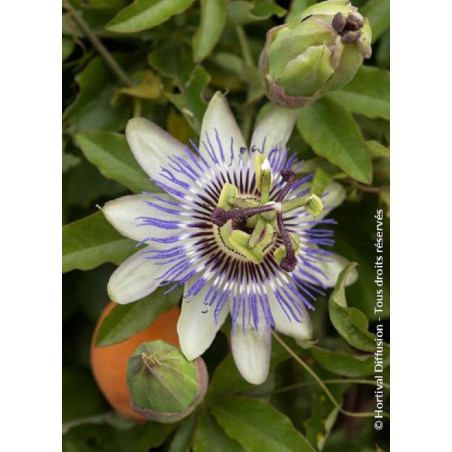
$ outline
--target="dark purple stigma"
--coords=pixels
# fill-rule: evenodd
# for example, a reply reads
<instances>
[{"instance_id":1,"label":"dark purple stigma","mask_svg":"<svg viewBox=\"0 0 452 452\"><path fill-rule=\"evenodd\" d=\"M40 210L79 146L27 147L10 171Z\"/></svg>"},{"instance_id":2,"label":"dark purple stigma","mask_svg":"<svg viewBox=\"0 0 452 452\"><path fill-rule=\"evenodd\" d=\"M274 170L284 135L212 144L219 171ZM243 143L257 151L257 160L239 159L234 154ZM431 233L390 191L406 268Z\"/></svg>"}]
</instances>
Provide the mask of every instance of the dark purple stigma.
<instances>
[{"instance_id":1,"label":"dark purple stigma","mask_svg":"<svg viewBox=\"0 0 452 452\"><path fill-rule=\"evenodd\" d=\"M281 260L280 267L287 272L292 272L295 268L297 264L297 260L294 249L292 245L292 242L283 222L282 213L278 211L277 216L277 220L279 232L282 240L286 249L286 257ZM296 175L291 169L285 169L281 171L282 177L286 184L281 191L278 196L277 201L282 202L292 188L296 181Z\"/></svg>"},{"instance_id":2,"label":"dark purple stigma","mask_svg":"<svg viewBox=\"0 0 452 452\"><path fill-rule=\"evenodd\" d=\"M277 216L277 221L280 235L286 249L286 257L283 258L279 266L284 270L288 272L292 272L295 268L297 264L297 260L294 249L292 245L292 242L283 222L282 213L278 211Z\"/></svg>"},{"instance_id":3,"label":"dark purple stigma","mask_svg":"<svg viewBox=\"0 0 452 452\"><path fill-rule=\"evenodd\" d=\"M265 205L263 206L252 207L246 208L235 208L235 209L226 211L220 207L216 207L213 212L211 218L213 223L220 227L224 225L229 220L245 220L257 214L266 212L274 210L274 205Z\"/></svg>"},{"instance_id":4,"label":"dark purple stigma","mask_svg":"<svg viewBox=\"0 0 452 452\"><path fill-rule=\"evenodd\" d=\"M286 184L280 192L277 199L278 202L282 202L292 188L296 181L296 176L294 172L292 170L288 169L283 169L281 172L282 179L286 182Z\"/></svg>"}]
</instances>

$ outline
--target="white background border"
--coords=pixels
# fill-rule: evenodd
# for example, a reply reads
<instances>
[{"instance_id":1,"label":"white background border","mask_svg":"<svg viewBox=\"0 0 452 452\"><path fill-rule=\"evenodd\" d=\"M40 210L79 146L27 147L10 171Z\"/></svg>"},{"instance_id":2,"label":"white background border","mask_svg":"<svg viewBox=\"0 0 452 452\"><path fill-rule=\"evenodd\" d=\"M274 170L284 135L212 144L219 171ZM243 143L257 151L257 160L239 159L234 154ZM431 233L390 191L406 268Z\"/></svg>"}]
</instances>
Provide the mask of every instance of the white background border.
<instances>
[{"instance_id":1,"label":"white background border","mask_svg":"<svg viewBox=\"0 0 452 452\"><path fill-rule=\"evenodd\" d=\"M392 115L391 266L391 342L392 346L391 445L393 450L442 450L449 443L451 399L449 385L451 378L452 287L451 234L452 127L451 64L452 4L448 2L393 1L391 7L391 111ZM1 90L1 218L0 222L1 254L1 378L3 420L0 441L3 450L31 450L43 445L50 452L61 448L61 144L61 11L59 2L23 1L5 3L2 7L0 84Z\"/></svg>"},{"instance_id":2,"label":"white background border","mask_svg":"<svg viewBox=\"0 0 452 452\"><path fill-rule=\"evenodd\" d=\"M0 29L1 54L0 87L1 130L0 139L0 251L0 320L1 367L0 376L2 421L0 440L0 449L6 451L42 450L51 452L61 450L61 217L61 3L41 1L3 2L1 10L2 22Z\"/></svg>"}]
</instances>

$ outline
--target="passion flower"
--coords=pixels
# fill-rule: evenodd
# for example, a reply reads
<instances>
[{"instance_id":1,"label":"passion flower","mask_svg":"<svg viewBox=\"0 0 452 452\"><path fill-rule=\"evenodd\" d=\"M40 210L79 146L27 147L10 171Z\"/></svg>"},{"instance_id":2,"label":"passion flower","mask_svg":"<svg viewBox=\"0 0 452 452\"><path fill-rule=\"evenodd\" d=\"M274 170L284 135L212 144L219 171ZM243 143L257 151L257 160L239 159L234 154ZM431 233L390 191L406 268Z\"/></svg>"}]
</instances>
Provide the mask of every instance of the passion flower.
<instances>
[{"instance_id":1,"label":"passion flower","mask_svg":"<svg viewBox=\"0 0 452 452\"><path fill-rule=\"evenodd\" d=\"M344 189L338 183L330 183L321 199L310 194L310 183L312 176L298 177L301 165L286 147L298 114L294 111L273 106L258 123L248 148L223 95L217 92L209 104L203 119L199 147L191 142L191 148L179 142L155 124L141 118L130 119L126 129L126 137L136 159L152 180L167 193L131 195L108 202L103 209L106 218L122 234L146 246L120 265L111 277L108 286L109 295L116 303L129 303L148 295L159 286L168 286L168 290L184 284L184 295L178 329L181 350L190 361L201 355L210 345L230 312L232 318L231 347L237 367L246 380L257 385L266 379L269 368L272 329L300 340L309 339L313 331L307 309L313 309L313 301L325 288L335 286L338 274L348 261L323 249L333 244L333 231L325 227L335 223L324 217L344 200ZM357 278L355 273L349 282Z\"/></svg>"}]
</instances>

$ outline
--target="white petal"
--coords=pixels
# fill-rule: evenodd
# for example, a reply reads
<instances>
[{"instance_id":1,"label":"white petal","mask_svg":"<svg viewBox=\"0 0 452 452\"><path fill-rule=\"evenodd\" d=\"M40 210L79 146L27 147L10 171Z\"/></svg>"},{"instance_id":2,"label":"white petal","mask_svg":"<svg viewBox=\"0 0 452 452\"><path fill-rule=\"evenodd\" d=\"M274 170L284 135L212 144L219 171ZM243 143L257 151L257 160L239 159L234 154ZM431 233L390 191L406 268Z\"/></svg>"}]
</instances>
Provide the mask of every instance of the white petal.
<instances>
[{"instance_id":1,"label":"white petal","mask_svg":"<svg viewBox=\"0 0 452 452\"><path fill-rule=\"evenodd\" d=\"M244 379L253 384L260 384L264 382L268 375L270 362L271 348L271 329L266 326L263 322L259 322L259 327L257 331L247 327L246 326L244 331L242 326L238 322L231 334L231 346L234 359L237 367Z\"/></svg>"},{"instance_id":2,"label":"white petal","mask_svg":"<svg viewBox=\"0 0 452 452\"><path fill-rule=\"evenodd\" d=\"M154 123L142 118L134 118L129 120L125 131L127 140L136 159L145 172L153 179L157 179L162 164L167 164L167 157L175 155L182 157L187 157L184 150L185 146Z\"/></svg>"},{"instance_id":3,"label":"white petal","mask_svg":"<svg viewBox=\"0 0 452 452\"><path fill-rule=\"evenodd\" d=\"M344 187L340 184L336 182L332 182L328 184L325 190L325 194L322 198L324 208L323 212L315 219L319 219L323 218L331 212L335 208L339 206L345 200L346 194Z\"/></svg>"},{"instance_id":4,"label":"white petal","mask_svg":"<svg viewBox=\"0 0 452 452\"><path fill-rule=\"evenodd\" d=\"M108 283L107 290L111 299L117 303L122 304L126 304L140 299L150 294L160 285L162 281L156 279L165 273L171 265L156 265L154 261L145 258L142 254L143 250L140 250L122 263L112 274Z\"/></svg>"},{"instance_id":5,"label":"white petal","mask_svg":"<svg viewBox=\"0 0 452 452\"><path fill-rule=\"evenodd\" d=\"M337 280L339 274L343 269L349 262L345 257L336 254L332 254L327 258L329 262L313 262L326 276L321 275L317 272L315 272L305 267L304 270L312 274L317 278L324 283L326 287L335 287ZM358 272L355 266L349 274L346 282L346 286L353 284L358 278ZM309 281L312 283L312 281L307 279Z\"/></svg>"},{"instance_id":6,"label":"white petal","mask_svg":"<svg viewBox=\"0 0 452 452\"><path fill-rule=\"evenodd\" d=\"M149 216L150 207L145 204L146 200L150 200L149 196L145 195L128 195L113 200L106 203L102 209L102 211L106 218L115 229L123 235L134 240L139 241L146 237L145 228L137 226L138 222L137 218L141 216Z\"/></svg>"},{"instance_id":7,"label":"white petal","mask_svg":"<svg viewBox=\"0 0 452 452\"><path fill-rule=\"evenodd\" d=\"M271 150L279 146L283 149L285 149L292 132L298 114L298 110L292 110L279 107L273 106L264 116L257 125L252 136L250 149L252 150L256 149L268 156Z\"/></svg>"},{"instance_id":8,"label":"white petal","mask_svg":"<svg viewBox=\"0 0 452 452\"><path fill-rule=\"evenodd\" d=\"M276 331L280 332L297 340L307 340L311 338L313 330L312 324L308 310L304 304L301 304L301 308L303 315L299 322L291 317L289 319L281 307L280 303L276 299L270 292L266 292L269 294L270 303L272 314L275 324ZM297 316L300 316L299 312Z\"/></svg>"},{"instance_id":9,"label":"white petal","mask_svg":"<svg viewBox=\"0 0 452 452\"><path fill-rule=\"evenodd\" d=\"M217 332L221 327L225 320L229 312L229 308L227 304L218 315L217 323L215 323L214 310L212 306L206 313L206 307L203 303L210 285L208 281L203 289L196 295L190 298L186 298L187 293L195 282L191 280L185 283L184 292L184 296L181 308L181 314L178 321L177 328L179 339L181 349L187 359L192 360L204 353L211 344L214 339Z\"/></svg>"},{"instance_id":10,"label":"white petal","mask_svg":"<svg viewBox=\"0 0 452 452\"><path fill-rule=\"evenodd\" d=\"M164 212L156 208L145 203L147 201L159 205L173 209L177 209L176 207L168 206L156 199L144 194L138 195L129 195L107 202L102 209L106 218L114 227L119 232L123 235L134 240L139 241L150 237L155 238L167 237L176 234L178 231L174 229L166 229L157 227L150 225L139 225L143 222L138 218L147 217L160 220L173 221L183 221L182 217L178 215ZM157 197L168 200L175 200L170 195L158 193Z\"/></svg>"},{"instance_id":11,"label":"white petal","mask_svg":"<svg viewBox=\"0 0 452 452\"><path fill-rule=\"evenodd\" d=\"M206 146L209 147L207 135L213 148L216 152L218 161L222 161L216 135L217 132L223 151L226 164L230 164L231 146L231 139L233 144L234 159L235 163L243 150L247 148L241 132L234 117L224 96L221 92L216 92L212 98L206 110L202 123L199 148L200 153L205 160L209 163L214 163L214 161L207 151Z\"/></svg>"}]
</instances>

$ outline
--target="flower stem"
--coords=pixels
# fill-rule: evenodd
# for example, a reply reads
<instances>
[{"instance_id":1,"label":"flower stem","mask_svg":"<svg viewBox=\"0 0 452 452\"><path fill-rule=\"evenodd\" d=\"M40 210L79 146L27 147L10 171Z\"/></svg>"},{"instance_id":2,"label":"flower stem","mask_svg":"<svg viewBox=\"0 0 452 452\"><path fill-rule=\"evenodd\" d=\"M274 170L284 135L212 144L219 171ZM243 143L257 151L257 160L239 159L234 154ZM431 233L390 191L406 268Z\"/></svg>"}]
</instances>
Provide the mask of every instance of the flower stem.
<instances>
[{"instance_id":1,"label":"flower stem","mask_svg":"<svg viewBox=\"0 0 452 452\"><path fill-rule=\"evenodd\" d=\"M359 379L328 379L323 381L324 384L359 384L366 385L377 386L377 382L371 380ZM313 382L303 382L279 388L271 393L273 394L281 393L285 392L300 388L300 387L309 386L313 384ZM390 385L384 383L383 385L386 389L390 389Z\"/></svg>"},{"instance_id":2,"label":"flower stem","mask_svg":"<svg viewBox=\"0 0 452 452\"><path fill-rule=\"evenodd\" d=\"M343 409L339 403L336 400L325 384L317 374L295 353L275 332L271 332L273 336L292 357L305 369L323 390L335 407L343 414L350 417L364 418L367 417L373 417L375 413L373 412L353 412ZM383 413L383 416L389 418L389 413Z\"/></svg>"},{"instance_id":3,"label":"flower stem","mask_svg":"<svg viewBox=\"0 0 452 452\"><path fill-rule=\"evenodd\" d=\"M142 102L140 98L134 98L133 101L133 117L140 117L142 112Z\"/></svg>"},{"instance_id":4,"label":"flower stem","mask_svg":"<svg viewBox=\"0 0 452 452\"><path fill-rule=\"evenodd\" d=\"M74 19L86 35L94 47L111 69L124 84L128 86L134 86L132 79L127 74L119 65L111 54L91 29L81 16L79 12L68 2L64 1L62 6L70 12Z\"/></svg>"},{"instance_id":5,"label":"flower stem","mask_svg":"<svg viewBox=\"0 0 452 452\"><path fill-rule=\"evenodd\" d=\"M264 396L278 394L291 391L303 387L310 386L317 383L310 381L306 381L282 387L270 392L259 392L258 395L259 397ZM377 386L377 382L372 380L360 379L331 379L323 380L323 383L328 384L359 384L366 385ZM390 385L386 383L383 383L383 387L389 390L390 389Z\"/></svg>"},{"instance_id":6,"label":"flower stem","mask_svg":"<svg viewBox=\"0 0 452 452\"><path fill-rule=\"evenodd\" d=\"M253 68L254 66L254 62L252 56L247 39L246 35L242 26L238 25L235 27L244 61L247 68Z\"/></svg>"}]
</instances>

